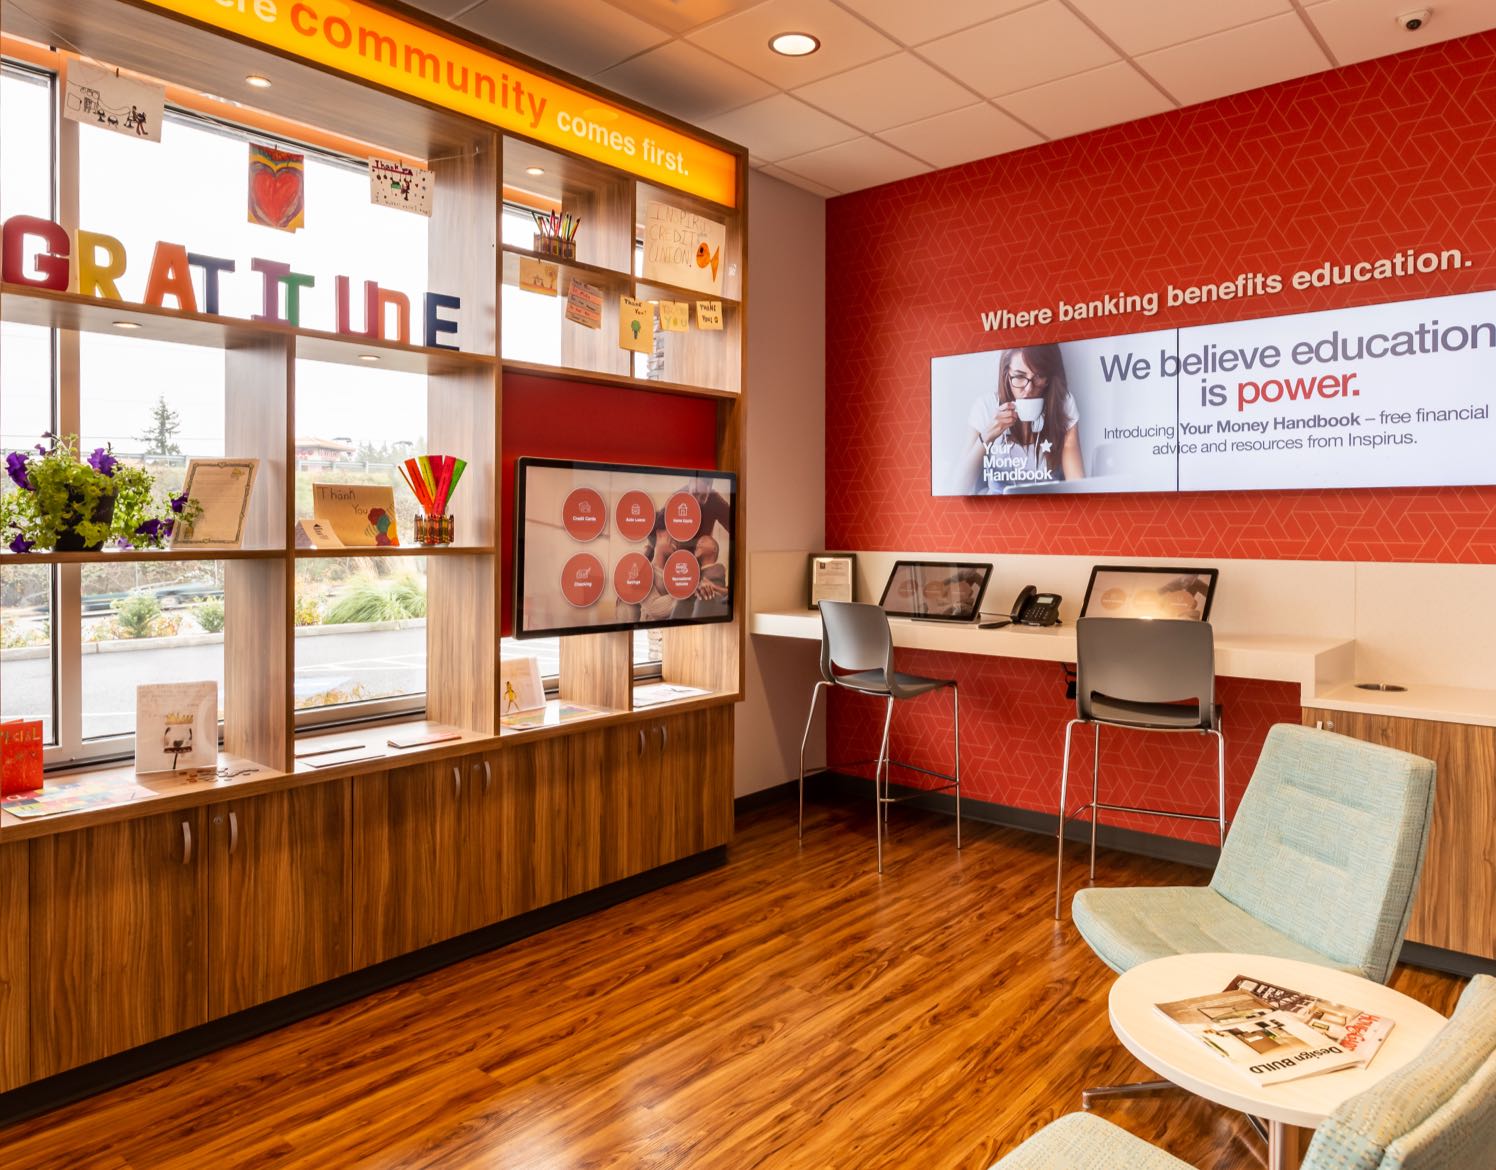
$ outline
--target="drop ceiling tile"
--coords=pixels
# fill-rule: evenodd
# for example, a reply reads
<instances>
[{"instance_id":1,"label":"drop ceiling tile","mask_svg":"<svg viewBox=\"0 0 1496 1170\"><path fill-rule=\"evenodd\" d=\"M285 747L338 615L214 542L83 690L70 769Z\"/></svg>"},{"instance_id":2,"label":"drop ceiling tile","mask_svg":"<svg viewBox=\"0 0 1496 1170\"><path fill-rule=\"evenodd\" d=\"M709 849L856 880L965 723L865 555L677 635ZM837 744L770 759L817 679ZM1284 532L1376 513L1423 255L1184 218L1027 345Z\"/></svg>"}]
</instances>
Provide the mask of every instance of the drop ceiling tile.
<instances>
[{"instance_id":1,"label":"drop ceiling tile","mask_svg":"<svg viewBox=\"0 0 1496 1170\"><path fill-rule=\"evenodd\" d=\"M1289 13L1136 57L1138 65L1183 104L1193 104L1329 69L1332 65L1297 13Z\"/></svg>"},{"instance_id":2,"label":"drop ceiling tile","mask_svg":"<svg viewBox=\"0 0 1496 1170\"><path fill-rule=\"evenodd\" d=\"M826 0L770 0L688 34L689 40L783 89L790 89L898 51L898 45L846 10ZM767 45L772 36L791 31L808 33L820 39L821 48L807 57L791 58L774 53Z\"/></svg>"},{"instance_id":3,"label":"drop ceiling tile","mask_svg":"<svg viewBox=\"0 0 1496 1170\"><path fill-rule=\"evenodd\" d=\"M1415 0L1327 0L1314 5L1307 14L1341 64L1353 63L1475 33L1496 27L1496 4L1489 0L1439 0L1435 3L1420 3ZM1432 9L1432 15L1418 31L1408 33L1395 19L1398 14L1424 7Z\"/></svg>"},{"instance_id":4,"label":"drop ceiling tile","mask_svg":"<svg viewBox=\"0 0 1496 1170\"><path fill-rule=\"evenodd\" d=\"M794 94L814 106L869 132L873 132L955 109L973 103L974 94L910 53L899 53L796 89Z\"/></svg>"},{"instance_id":5,"label":"drop ceiling tile","mask_svg":"<svg viewBox=\"0 0 1496 1170\"><path fill-rule=\"evenodd\" d=\"M691 122L697 122L770 95L773 87L688 43L676 40L596 75L595 80L646 105Z\"/></svg>"},{"instance_id":6,"label":"drop ceiling tile","mask_svg":"<svg viewBox=\"0 0 1496 1170\"><path fill-rule=\"evenodd\" d=\"M740 10L759 2L759 0L608 0L613 6L678 35L707 22Z\"/></svg>"},{"instance_id":7,"label":"drop ceiling tile","mask_svg":"<svg viewBox=\"0 0 1496 1170\"><path fill-rule=\"evenodd\" d=\"M843 193L887 183L929 171L928 165L872 138L865 137L782 161L776 167Z\"/></svg>"},{"instance_id":8,"label":"drop ceiling tile","mask_svg":"<svg viewBox=\"0 0 1496 1170\"><path fill-rule=\"evenodd\" d=\"M771 163L784 158L806 153L860 136L858 129L823 113L786 94L781 93L702 122L704 128L729 140L747 146L753 159Z\"/></svg>"},{"instance_id":9,"label":"drop ceiling tile","mask_svg":"<svg viewBox=\"0 0 1496 1170\"><path fill-rule=\"evenodd\" d=\"M985 102L881 132L881 138L938 168L943 168L974 160L993 156L1039 143L1044 139L1006 114Z\"/></svg>"},{"instance_id":10,"label":"drop ceiling tile","mask_svg":"<svg viewBox=\"0 0 1496 1170\"><path fill-rule=\"evenodd\" d=\"M1130 56L1177 44L1227 29L1292 11L1290 0L1151 0L1145 4L1133 0L1069 0L1070 4Z\"/></svg>"},{"instance_id":11,"label":"drop ceiling tile","mask_svg":"<svg viewBox=\"0 0 1496 1170\"><path fill-rule=\"evenodd\" d=\"M492 40L574 74L589 76L669 39L665 32L621 11L592 0L549 0L544 4L524 4L506 0L487 0L456 17L456 23Z\"/></svg>"},{"instance_id":12,"label":"drop ceiling tile","mask_svg":"<svg viewBox=\"0 0 1496 1170\"><path fill-rule=\"evenodd\" d=\"M1019 91L1118 60L1118 54L1058 0L1049 0L925 45L919 53L988 98Z\"/></svg>"},{"instance_id":13,"label":"drop ceiling tile","mask_svg":"<svg viewBox=\"0 0 1496 1170\"><path fill-rule=\"evenodd\" d=\"M763 174L825 198L832 197L839 193L825 186L772 165L767 165L758 169Z\"/></svg>"},{"instance_id":14,"label":"drop ceiling tile","mask_svg":"<svg viewBox=\"0 0 1496 1170\"><path fill-rule=\"evenodd\" d=\"M908 0L854 0L858 14L904 44L914 46L958 30L970 27L1032 4L1035 0L941 0L937 3L912 3Z\"/></svg>"},{"instance_id":15,"label":"drop ceiling tile","mask_svg":"<svg viewBox=\"0 0 1496 1170\"><path fill-rule=\"evenodd\" d=\"M463 11L477 6L483 0L405 0L412 7L443 19L450 19Z\"/></svg>"},{"instance_id":16,"label":"drop ceiling tile","mask_svg":"<svg viewBox=\"0 0 1496 1170\"><path fill-rule=\"evenodd\" d=\"M999 105L1050 138L1063 138L1095 129L1153 115L1174 108L1173 103L1127 62L1118 62L1104 67L1003 97Z\"/></svg>"}]
</instances>

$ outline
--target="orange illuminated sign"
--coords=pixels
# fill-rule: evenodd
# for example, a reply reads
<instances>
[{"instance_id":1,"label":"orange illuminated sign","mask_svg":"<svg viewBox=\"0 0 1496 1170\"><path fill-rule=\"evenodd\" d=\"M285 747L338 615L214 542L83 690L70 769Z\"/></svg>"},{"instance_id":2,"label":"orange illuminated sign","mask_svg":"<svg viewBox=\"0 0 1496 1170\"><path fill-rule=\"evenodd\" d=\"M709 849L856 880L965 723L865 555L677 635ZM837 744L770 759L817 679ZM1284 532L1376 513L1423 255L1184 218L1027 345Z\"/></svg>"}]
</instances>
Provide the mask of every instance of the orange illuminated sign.
<instances>
[{"instance_id":1,"label":"orange illuminated sign","mask_svg":"<svg viewBox=\"0 0 1496 1170\"><path fill-rule=\"evenodd\" d=\"M733 154L498 58L475 47L356 0L144 0L152 5L334 70L446 108L726 206L736 203L736 158Z\"/></svg>"}]
</instances>

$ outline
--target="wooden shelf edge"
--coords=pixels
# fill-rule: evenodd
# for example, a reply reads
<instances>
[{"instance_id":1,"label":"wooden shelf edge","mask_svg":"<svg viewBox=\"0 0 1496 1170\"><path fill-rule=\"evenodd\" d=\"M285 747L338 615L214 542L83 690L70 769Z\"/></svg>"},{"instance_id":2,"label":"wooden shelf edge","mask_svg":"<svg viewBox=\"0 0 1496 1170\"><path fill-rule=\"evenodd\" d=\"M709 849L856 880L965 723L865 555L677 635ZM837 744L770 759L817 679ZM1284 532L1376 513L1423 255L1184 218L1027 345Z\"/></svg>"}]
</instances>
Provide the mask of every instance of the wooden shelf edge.
<instances>
[{"instance_id":1,"label":"wooden shelf edge","mask_svg":"<svg viewBox=\"0 0 1496 1170\"><path fill-rule=\"evenodd\" d=\"M632 273L573 259L564 259L519 246L506 244L502 246L503 254L545 261L608 281L633 282L635 278Z\"/></svg>"},{"instance_id":2,"label":"wooden shelf edge","mask_svg":"<svg viewBox=\"0 0 1496 1170\"><path fill-rule=\"evenodd\" d=\"M672 294L671 299L692 301L703 300L714 300L720 302L724 309L737 309L741 307L740 300L717 294L708 293L641 276L635 276L636 297L643 287ZM649 297L640 297L640 299L654 299Z\"/></svg>"},{"instance_id":3,"label":"wooden shelf edge","mask_svg":"<svg viewBox=\"0 0 1496 1170\"><path fill-rule=\"evenodd\" d=\"M293 550L297 559L441 556L472 556L493 555L496 548L492 545L460 546L456 545L436 546L402 545L398 546L348 546L340 548L314 548Z\"/></svg>"},{"instance_id":4,"label":"wooden shelf edge","mask_svg":"<svg viewBox=\"0 0 1496 1170\"><path fill-rule=\"evenodd\" d=\"M555 378L561 380L583 382L692 397L701 397L725 400L740 400L741 392L637 378L632 376L593 371L571 367L563 367L506 359L502 363L503 373Z\"/></svg>"},{"instance_id":5,"label":"wooden shelf edge","mask_svg":"<svg viewBox=\"0 0 1496 1170\"><path fill-rule=\"evenodd\" d=\"M287 555L284 549L175 549L162 549L127 550L88 552L0 553L0 567L19 567L25 565L64 564L120 564L189 561L243 560L271 560L282 559Z\"/></svg>"}]
</instances>

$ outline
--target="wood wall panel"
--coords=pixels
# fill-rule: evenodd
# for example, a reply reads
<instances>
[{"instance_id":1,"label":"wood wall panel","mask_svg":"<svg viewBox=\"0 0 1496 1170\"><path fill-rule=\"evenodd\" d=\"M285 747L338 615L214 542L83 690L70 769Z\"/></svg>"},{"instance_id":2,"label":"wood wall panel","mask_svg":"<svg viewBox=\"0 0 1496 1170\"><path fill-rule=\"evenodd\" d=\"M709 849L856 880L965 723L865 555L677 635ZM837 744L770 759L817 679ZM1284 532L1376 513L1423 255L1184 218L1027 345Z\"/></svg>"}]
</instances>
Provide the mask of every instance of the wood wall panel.
<instances>
[{"instance_id":1,"label":"wood wall panel","mask_svg":"<svg viewBox=\"0 0 1496 1170\"><path fill-rule=\"evenodd\" d=\"M29 956L28 847L24 842L0 846L0 924L0 1093L29 1081L30 1058L28 1033L29 1007Z\"/></svg>"},{"instance_id":2,"label":"wood wall panel","mask_svg":"<svg viewBox=\"0 0 1496 1170\"><path fill-rule=\"evenodd\" d=\"M1424 864L1407 935L1407 940L1487 958L1496 958L1496 728L1305 708L1305 725L1323 725L1326 729L1432 759L1436 766L1435 807Z\"/></svg>"},{"instance_id":3,"label":"wood wall panel","mask_svg":"<svg viewBox=\"0 0 1496 1170\"><path fill-rule=\"evenodd\" d=\"M206 959L204 809L197 808L36 839L30 843L31 979L31 1076L38 1079L200 1024L207 1018ZM185 846L184 824L191 837L190 851Z\"/></svg>"}]
</instances>

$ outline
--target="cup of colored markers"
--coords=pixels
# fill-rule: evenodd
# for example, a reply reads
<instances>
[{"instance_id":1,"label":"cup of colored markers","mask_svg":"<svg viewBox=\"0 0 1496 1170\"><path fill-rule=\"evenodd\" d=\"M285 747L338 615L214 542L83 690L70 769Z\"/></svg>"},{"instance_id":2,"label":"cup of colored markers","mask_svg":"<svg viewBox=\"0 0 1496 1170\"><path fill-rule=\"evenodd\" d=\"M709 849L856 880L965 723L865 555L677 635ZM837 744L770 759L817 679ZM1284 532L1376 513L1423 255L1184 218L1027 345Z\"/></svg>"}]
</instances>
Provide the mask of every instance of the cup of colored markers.
<instances>
[{"instance_id":1,"label":"cup of colored markers","mask_svg":"<svg viewBox=\"0 0 1496 1170\"><path fill-rule=\"evenodd\" d=\"M576 256L575 238L581 219L571 214L531 212L538 229L534 237L534 251L538 254L564 260L574 260Z\"/></svg>"},{"instance_id":2,"label":"cup of colored markers","mask_svg":"<svg viewBox=\"0 0 1496 1170\"><path fill-rule=\"evenodd\" d=\"M447 513L447 507L452 493L466 466L466 462L453 456L429 455L413 456L397 467L402 478L423 510L415 516L414 525L415 544L427 546L443 546L452 544L455 539L455 517Z\"/></svg>"}]
</instances>

